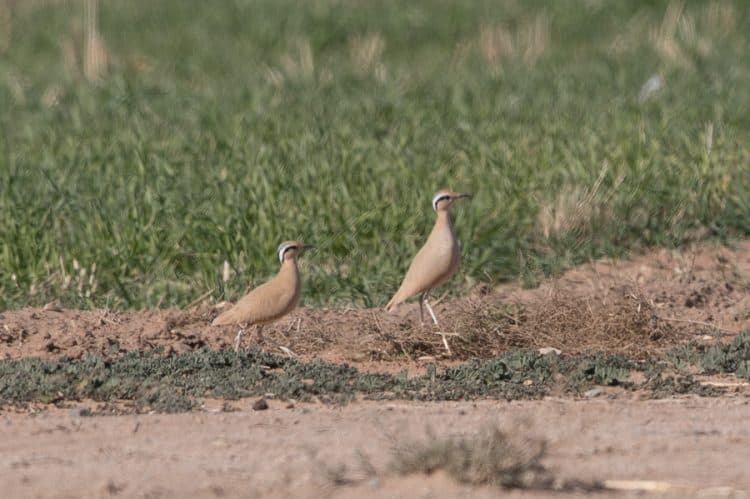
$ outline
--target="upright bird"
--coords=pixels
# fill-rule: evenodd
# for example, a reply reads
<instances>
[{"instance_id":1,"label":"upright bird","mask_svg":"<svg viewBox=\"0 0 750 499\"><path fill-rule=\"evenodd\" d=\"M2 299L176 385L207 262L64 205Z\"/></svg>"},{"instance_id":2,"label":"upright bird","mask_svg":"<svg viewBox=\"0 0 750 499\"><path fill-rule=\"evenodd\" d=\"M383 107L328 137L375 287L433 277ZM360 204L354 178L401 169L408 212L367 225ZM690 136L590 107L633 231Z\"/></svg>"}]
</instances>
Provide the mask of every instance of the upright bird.
<instances>
[{"instance_id":1,"label":"upright bird","mask_svg":"<svg viewBox=\"0 0 750 499\"><path fill-rule=\"evenodd\" d=\"M455 272L459 265L460 254L458 242L453 231L448 209L456 200L471 197L470 194L447 191L440 191L433 196L432 205L437 214L437 219L427 240L413 260L400 287L386 307L388 311L415 294L420 294L420 321L424 323L423 304L427 307L433 321L437 325L438 321L432 308L427 300L431 290L448 280Z\"/></svg>"},{"instance_id":2,"label":"upright bird","mask_svg":"<svg viewBox=\"0 0 750 499\"><path fill-rule=\"evenodd\" d=\"M256 325L259 339L262 339L262 331L263 325L270 323L282 317L292 311L297 305L300 293L300 277L296 259L304 250L313 247L296 241L285 241L278 248L278 256L281 263L280 270L273 278L252 290L228 310L222 313L213 320L212 326L220 326L234 324L240 325L240 329L235 339L235 351L239 350L241 337L247 327Z\"/></svg>"}]
</instances>

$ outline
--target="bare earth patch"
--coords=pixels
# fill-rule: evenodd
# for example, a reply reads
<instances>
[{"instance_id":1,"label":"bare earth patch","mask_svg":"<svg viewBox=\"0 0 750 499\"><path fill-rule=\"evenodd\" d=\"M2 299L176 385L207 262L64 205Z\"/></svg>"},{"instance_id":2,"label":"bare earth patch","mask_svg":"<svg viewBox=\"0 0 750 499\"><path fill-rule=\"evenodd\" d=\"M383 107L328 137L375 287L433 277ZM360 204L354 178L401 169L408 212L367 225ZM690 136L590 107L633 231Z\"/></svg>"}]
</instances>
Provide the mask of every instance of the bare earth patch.
<instances>
[{"instance_id":1,"label":"bare earth patch","mask_svg":"<svg viewBox=\"0 0 750 499\"><path fill-rule=\"evenodd\" d=\"M681 342L733 336L750 325L750 241L743 241L730 248L707 243L679 251L661 250L624 261L604 260L581 266L534 289L522 289L519 285L480 286L468 297L440 301L436 307L441 327L419 324L417 304L409 303L390 315L379 309L353 310L300 308L281 322L266 328L260 348L279 353L279 346L287 347L304 359L319 358L335 362L349 362L359 367L388 369L416 362L422 357L452 361L473 357L488 358L513 348L556 348L568 354L596 350L641 357L666 350ZM0 356L8 359L30 356L79 358L88 352L108 356L160 347L167 353L180 353L205 346L219 349L230 348L237 328L230 327L216 328L208 325L218 311L214 304L202 303L188 310L111 311L105 310L25 309L0 313ZM448 356L439 332L445 332L453 355ZM258 342L251 329L245 339L245 346Z\"/></svg>"},{"instance_id":2,"label":"bare earth patch","mask_svg":"<svg viewBox=\"0 0 750 499\"><path fill-rule=\"evenodd\" d=\"M233 412L220 412L221 403L208 401L205 411L171 415L145 415L82 417L69 410L52 410L35 415L4 414L0 457L0 477L6 497L431 497L498 497L496 486L465 484L452 479L444 469L429 474L401 474L390 468L401 445L419 439L470 436L490 424L522 438L544 439L548 450L541 462L558 480L600 481L621 487L657 488L667 493L658 497L747 497L750 481L746 466L750 456L750 431L748 397L692 398L642 402L631 398L578 401L556 399L514 402L499 401L430 403L402 403L361 402L343 407L270 401L268 410L252 411L250 399L232 403ZM552 491L532 489L501 492L512 497L550 497ZM554 492L554 497L580 497L582 491ZM607 492L600 497L633 497L633 492Z\"/></svg>"}]
</instances>

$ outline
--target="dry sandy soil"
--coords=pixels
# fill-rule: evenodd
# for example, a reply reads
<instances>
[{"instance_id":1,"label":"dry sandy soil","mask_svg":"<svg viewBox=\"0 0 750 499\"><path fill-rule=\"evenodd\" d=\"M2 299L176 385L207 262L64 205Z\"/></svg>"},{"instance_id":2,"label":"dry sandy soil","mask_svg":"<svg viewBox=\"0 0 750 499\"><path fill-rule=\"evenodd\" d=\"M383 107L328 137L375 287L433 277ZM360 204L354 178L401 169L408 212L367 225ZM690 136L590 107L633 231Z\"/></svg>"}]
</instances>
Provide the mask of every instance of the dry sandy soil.
<instances>
[{"instance_id":1,"label":"dry sandy soil","mask_svg":"<svg viewBox=\"0 0 750 499\"><path fill-rule=\"evenodd\" d=\"M251 399L231 403L236 412L221 412L222 401L206 401L204 411L176 415L80 416L80 411L33 405L24 410L0 407L0 483L5 497L495 497L497 488L463 486L444 474L399 476L387 468L399 443L423 436L429 427L438 435L470 434L490 422L512 433L544 438L550 446L544 463L558 478L585 480L647 480L665 483L639 483L639 487L663 489L664 496L745 497L750 489L750 390L741 383L721 398L682 397L658 401L639 399L639 394L611 388L591 400L557 399L517 402L380 403L361 401L342 407L272 401L268 411L253 411ZM644 357L686 341L730 340L737 332L750 327L750 240L726 248L707 243L676 251L661 250L624 261L594 261L527 291L516 285L480 286L467 298L442 300L436 308L443 330L459 334L449 337L452 353L449 357L434 329L419 326L416 305L407 305L391 316L379 310L315 310L303 308L269 329L259 346L272 351L284 344L304 359L321 358L370 370L421 370L423 357L450 364L473 356L490 357L510 348L556 347L566 353L599 350ZM208 326L220 308L204 301L187 310L113 311L64 310L52 304L44 308L0 312L0 358L81 356L89 352L114 356L126 351L163 347L166 355L201 347L228 348L236 330ZM512 491L511 496L534 497L553 494L539 491ZM639 493L607 491L608 498ZM250 333L245 344L256 341Z\"/></svg>"},{"instance_id":2,"label":"dry sandy soil","mask_svg":"<svg viewBox=\"0 0 750 499\"><path fill-rule=\"evenodd\" d=\"M250 401L237 403L237 413L207 412L166 415L80 417L56 410L36 415L5 414L0 422L3 429L0 444L0 475L5 497L405 497L497 497L497 488L463 486L443 474L400 476L388 472L388 464L400 442L423 437L428 426L437 435L471 433L486 424L546 439L550 448L544 463L557 477L587 480L620 480L627 484L656 487L667 497L749 497L750 477L746 467L750 459L750 399L747 394L715 399L684 398L679 400L641 401L626 398L579 401L552 399L530 402L387 403L360 402L339 408L307 403L290 408L284 402L271 402L269 411L252 411ZM578 496L581 492L514 491L508 494L515 497ZM602 492L606 497L634 497L635 492Z\"/></svg>"}]
</instances>

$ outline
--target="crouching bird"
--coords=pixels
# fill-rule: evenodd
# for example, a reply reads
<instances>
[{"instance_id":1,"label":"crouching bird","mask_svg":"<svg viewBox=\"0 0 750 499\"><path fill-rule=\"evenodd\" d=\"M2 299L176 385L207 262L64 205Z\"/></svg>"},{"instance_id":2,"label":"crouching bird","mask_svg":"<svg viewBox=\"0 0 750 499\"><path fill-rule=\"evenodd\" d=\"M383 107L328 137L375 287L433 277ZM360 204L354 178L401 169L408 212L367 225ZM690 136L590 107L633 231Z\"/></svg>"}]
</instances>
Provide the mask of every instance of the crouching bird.
<instances>
[{"instance_id":1,"label":"crouching bird","mask_svg":"<svg viewBox=\"0 0 750 499\"><path fill-rule=\"evenodd\" d=\"M449 209L455 201L464 198L470 198L472 194L460 193L449 191L440 191L433 197L432 206L438 216L433 228L425 243L413 259L400 287L385 308L388 312L410 297L420 293L420 321L424 323L423 305L426 306L435 325L439 322L428 300L431 290L448 280L455 273L459 266L460 254L458 242L453 231L449 213Z\"/></svg>"},{"instance_id":2,"label":"crouching bird","mask_svg":"<svg viewBox=\"0 0 750 499\"><path fill-rule=\"evenodd\" d=\"M262 339L262 329L264 325L273 322L291 312L297 305L300 293L300 277L297 265L297 256L313 246L294 241L285 241L278 248L278 256L281 263L280 269L276 275L268 281L255 288L242 298L232 307L215 318L212 322L212 326L239 325L240 328L235 339L234 348L238 352L242 335L249 326L256 325L259 339ZM288 353L289 349L281 348Z\"/></svg>"}]
</instances>

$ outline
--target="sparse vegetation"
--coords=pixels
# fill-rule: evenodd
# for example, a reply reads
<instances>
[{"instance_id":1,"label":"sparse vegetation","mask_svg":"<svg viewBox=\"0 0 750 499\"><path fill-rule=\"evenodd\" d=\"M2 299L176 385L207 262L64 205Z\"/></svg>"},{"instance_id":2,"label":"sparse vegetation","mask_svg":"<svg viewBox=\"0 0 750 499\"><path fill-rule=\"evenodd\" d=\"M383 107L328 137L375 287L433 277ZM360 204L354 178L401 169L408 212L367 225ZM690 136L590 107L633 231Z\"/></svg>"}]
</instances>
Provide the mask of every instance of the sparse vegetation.
<instances>
[{"instance_id":1,"label":"sparse vegetation","mask_svg":"<svg viewBox=\"0 0 750 499\"><path fill-rule=\"evenodd\" d=\"M420 474L429 475L442 471L458 482L466 485L545 490L591 492L605 489L601 482L564 479L555 476L542 462L546 454L547 442L542 439L528 437L529 428L514 428L504 431L494 424L485 423L482 427L466 432L438 434L428 426L423 438L416 438L411 434L403 436L394 447L392 459L385 470L377 470L363 453L358 451L359 465L357 470L345 463L327 467L326 473L332 484L339 486L351 486L368 479L384 478L390 474L403 475Z\"/></svg>"},{"instance_id":2,"label":"sparse vegetation","mask_svg":"<svg viewBox=\"0 0 750 499\"><path fill-rule=\"evenodd\" d=\"M544 441L518 437L514 438L505 432L494 426L487 426L467 437L438 435L429 432L423 440L405 442L396 450L391 466L392 471L399 474L411 474L416 473L431 474L442 469L458 482L475 485L491 485L509 488L538 488L545 489L562 488L562 484L556 484L553 475L541 464L547 447Z\"/></svg>"},{"instance_id":3,"label":"sparse vegetation","mask_svg":"<svg viewBox=\"0 0 750 499\"><path fill-rule=\"evenodd\" d=\"M708 372L735 373L740 376L750 379L750 331L744 331L735 337L733 341L729 344L716 344L705 350L702 360L702 367Z\"/></svg>"},{"instance_id":4,"label":"sparse vegetation","mask_svg":"<svg viewBox=\"0 0 750 499\"><path fill-rule=\"evenodd\" d=\"M429 366L424 374L408 377L406 371L396 374L362 372L348 365L316 361L306 363L250 349L237 356L234 352L203 349L167 357L156 352L133 352L108 360L94 355L80 360L45 360L34 358L0 361L0 404L55 403L85 399L103 402L128 402L129 410L184 411L194 408L196 399L202 397L233 399L271 394L276 398L306 400L318 399L328 403L345 403L360 395L372 399L459 400L483 398L506 399L537 399L554 392L577 396L596 385L620 385L627 389L646 389L658 397L687 393L714 395L722 392L694 381L693 374L716 371L713 363L718 351L725 352L720 371L750 378L747 368L750 348L750 331L746 331L730 345L680 347L679 351L641 361L630 360L621 355L593 354L572 355L542 354L526 350L514 350L492 359L470 361L455 367ZM643 382L630 381L632 371L646 374Z\"/></svg>"},{"instance_id":5,"label":"sparse vegetation","mask_svg":"<svg viewBox=\"0 0 750 499\"><path fill-rule=\"evenodd\" d=\"M473 202L458 211L456 225L463 252L463 272L452 289L457 293L478 282L521 278L528 284L575 263L648 245L676 245L692 239L750 233L750 124L747 113L750 91L750 6L742 1L514 2L440 0L359 2L273 0L202 2L132 0L100 2L49 1L0 2L0 267L0 309L43 304L59 297L65 306L129 308L183 305L208 292L213 299L233 298L274 271L273 251L279 241L293 237L316 242L320 250L304 263L306 304L381 305L392 291L431 223L429 196L444 185L476 192Z\"/></svg>"}]
</instances>

